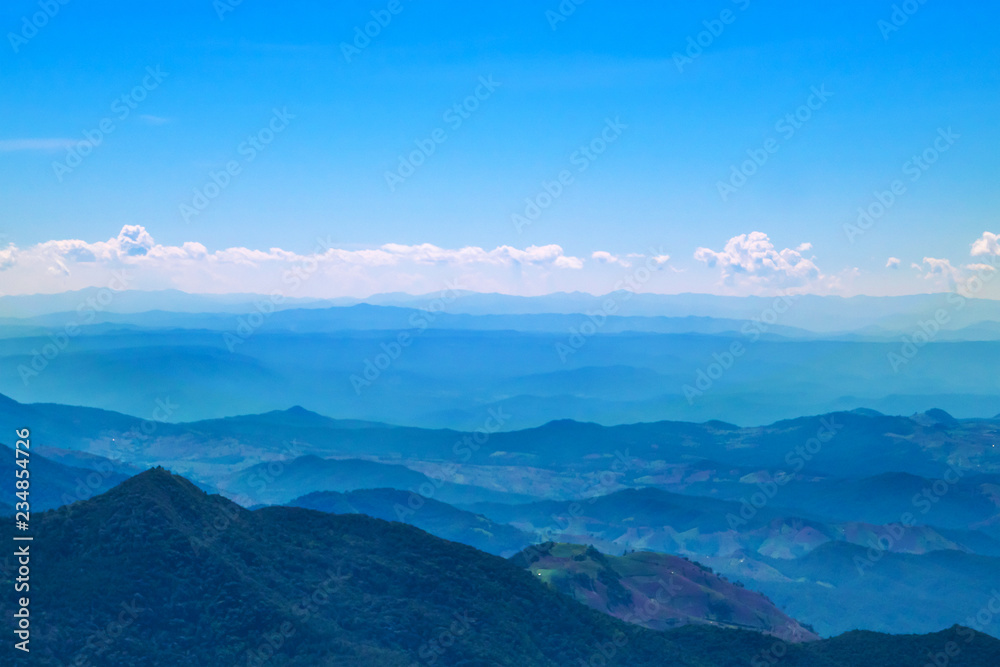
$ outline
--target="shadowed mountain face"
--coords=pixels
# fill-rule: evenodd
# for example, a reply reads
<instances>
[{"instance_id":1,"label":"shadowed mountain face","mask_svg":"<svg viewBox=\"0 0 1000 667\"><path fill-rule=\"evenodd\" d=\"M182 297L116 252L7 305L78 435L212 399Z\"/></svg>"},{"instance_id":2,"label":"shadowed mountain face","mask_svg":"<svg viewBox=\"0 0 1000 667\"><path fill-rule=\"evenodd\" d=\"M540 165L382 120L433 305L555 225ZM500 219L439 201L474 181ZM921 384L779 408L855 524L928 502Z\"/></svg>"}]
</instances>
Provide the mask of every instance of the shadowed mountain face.
<instances>
[{"instance_id":1,"label":"shadowed mountain face","mask_svg":"<svg viewBox=\"0 0 1000 667\"><path fill-rule=\"evenodd\" d=\"M108 490L125 480L127 476L116 471L110 461L99 459L91 460L88 468L76 467L63 464L39 454L37 449L28 451L30 459L30 474L42 482L31 486L31 506L33 510L40 511L57 507L93 497ZM14 450L9 447L0 444L0 479L14 480L17 468ZM12 482L0 498L0 503L13 506L18 500L15 495L16 490Z\"/></svg>"},{"instance_id":2,"label":"shadowed mountain face","mask_svg":"<svg viewBox=\"0 0 1000 667\"><path fill-rule=\"evenodd\" d=\"M538 577L508 561L433 537L411 527L356 515L335 516L298 508L268 508L251 513L218 496L209 496L184 480L154 469L129 480L104 495L37 516L32 529L42 538L32 544L33 581L59 581L61 586L32 588L32 620L46 634L33 656L33 664L153 665L210 664L345 665L405 667L415 664L543 665L587 664L603 652L621 664L645 666L669 664L709 667L745 664L778 648L788 666L848 667L845 656L864 649L864 640L790 646L756 633L709 628L661 633L626 624L587 608L537 581ZM1000 652L1000 642L958 628L951 634L967 639L959 664L968 667L988 667ZM922 667L925 638L901 638L899 654L915 656L909 662L877 663ZM16 571L8 555L3 576L8 584ZM10 596L0 597L0 610L10 620Z\"/></svg>"},{"instance_id":3,"label":"shadowed mountain face","mask_svg":"<svg viewBox=\"0 0 1000 667\"><path fill-rule=\"evenodd\" d=\"M269 656L275 665L353 664L402 666L436 657L454 663L555 665L590 656L590 642L610 641L620 626L541 586L519 567L464 546L445 542L409 527L360 516L334 516L297 508L270 508L251 513L217 496L208 496L184 480L158 469L135 477L104 496L37 517L34 528L47 539L36 542L37 581L60 581L59 590L42 588L32 597L39 627L51 629L42 651L43 665L89 659L92 664L257 664ZM109 641L99 632L123 613L128 624L119 638ZM644 649L651 656L654 647L676 657L680 650L662 640ZM638 664L654 664L648 655Z\"/></svg>"},{"instance_id":4,"label":"shadowed mountain face","mask_svg":"<svg viewBox=\"0 0 1000 667\"><path fill-rule=\"evenodd\" d=\"M654 489L623 491L580 502L549 501L519 506L483 504L471 508L493 519L556 540L594 546L606 553L621 554L630 550L644 550L681 555L704 564L751 589L762 592L790 615L809 624L825 637L859 627L887 632L932 631L958 623L998 635L997 615L976 621L975 612L990 600L991 591L1000 589L1000 558L973 553L978 540L987 554L995 553L995 543L979 533L943 531L962 544L927 526L832 524L795 518L794 510L769 505L744 516L739 503L673 494Z\"/></svg>"},{"instance_id":5,"label":"shadowed mountain face","mask_svg":"<svg viewBox=\"0 0 1000 667\"><path fill-rule=\"evenodd\" d=\"M353 459L323 459L311 454L288 461L259 464L233 474L219 483L219 489L238 498L253 499L256 503L287 504L296 497L323 491L346 492L364 489L387 488L417 492L421 489L443 501L451 503L472 503L487 499L503 502L523 502L531 497L518 494L509 494L469 485L432 480L425 475L401 465Z\"/></svg>"},{"instance_id":6,"label":"shadowed mountain face","mask_svg":"<svg viewBox=\"0 0 1000 667\"><path fill-rule=\"evenodd\" d=\"M504 556L511 556L534 542L533 536L506 524L493 522L484 516L461 510L447 504L409 492L392 489L371 489L346 493L316 492L293 500L287 505L337 514L361 514L388 521L396 521L412 525L440 538L468 545L488 553Z\"/></svg>"},{"instance_id":7,"label":"shadowed mountain face","mask_svg":"<svg viewBox=\"0 0 1000 667\"><path fill-rule=\"evenodd\" d=\"M592 547L567 544L547 543L526 549L511 560L525 566L542 581L588 606L626 621L657 630L663 630L690 624L703 624L721 627L748 629L773 635L790 642L815 641L818 636L778 609L767 598L721 578L702 566L679 557L649 552L634 552L621 557L602 554Z\"/></svg>"},{"instance_id":8,"label":"shadowed mountain face","mask_svg":"<svg viewBox=\"0 0 1000 667\"><path fill-rule=\"evenodd\" d=\"M503 556L540 541L589 544L610 555L639 549L688 557L767 595L790 614L826 636L856 628L893 632L931 632L958 622L992 634L1000 634L1000 620L978 625L968 620L983 604L980 586L996 585L1000 550L1000 497L997 422L956 420L939 410L904 418L863 411L802 418L748 430L718 421L701 424L666 422L613 427L563 421L524 431L477 433L419 429L331 419L301 408L186 424L153 423L94 409L42 404L28 406L0 397L0 432L31 423L34 451L83 468L42 470L46 460L38 458L37 507L87 498L118 480L100 470L123 474L132 465L165 465L181 471L204 489L217 490L247 506L288 502L317 492L315 508L340 513L358 513L411 523L437 536ZM860 571L853 557L857 552L877 565ZM323 492L359 493L366 487L384 489L343 498ZM422 510L409 514L414 496L424 497ZM900 532L898 526L909 513L916 523ZM92 477L99 486L76 487Z\"/></svg>"},{"instance_id":9,"label":"shadowed mountain face","mask_svg":"<svg viewBox=\"0 0 1000 667\"><path fill-rule=\"evenodd\" d=\"M788 560L741 556L743 562L733 558L701 559L729 577L739 577L750 587L762 592L793 617L804 618L822 634L828 636L857 628L896 633L930 632L953 624L960 624L997 636L1000 632L1000 560L951 550L941 550L919 555L882 551L876 547L830 542L799 559Z\"/></svg>"}]
</instances>

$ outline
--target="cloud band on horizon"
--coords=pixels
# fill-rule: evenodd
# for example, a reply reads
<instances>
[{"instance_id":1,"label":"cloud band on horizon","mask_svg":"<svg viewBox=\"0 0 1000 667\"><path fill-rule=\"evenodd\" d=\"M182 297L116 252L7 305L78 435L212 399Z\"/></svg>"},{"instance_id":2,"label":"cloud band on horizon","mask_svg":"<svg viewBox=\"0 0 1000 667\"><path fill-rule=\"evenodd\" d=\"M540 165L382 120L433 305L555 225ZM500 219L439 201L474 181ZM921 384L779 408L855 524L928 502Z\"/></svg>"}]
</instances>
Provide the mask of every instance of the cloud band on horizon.
<instances>
[{"instance_id":1,"label":"cloud band on horizon","mask_svg":"<svg viewBox=\"0 0 1000 667\"><path fill-rule=\"evenodd\" d=\"M263 250L237 246L214 251L194 240L177 245L160 245L142 225L125 225L117 236L97 243L76 239L46 241L23 249L12 243L0 249L0 295L52 293L104 286L123 271L132 276L127 288L144 290L175 289L193 293L255 292L326 298L342 296L363 297L385 292L431 293L453 285L465 290L531 296L559 292L608 293L630 267L645 264L657 269L642 291L661 293L700 291L734 295L800 293L849 295L861 270L850 267L831 273L820 270L809 242L778 250L766 233L757 231L732 237L719 251L699 246L691 258L704 267L699 279L705 288L690 290L691 272L677 267L662 247L650 247L643 253L617 254L598 249L580 257L567 253L560 244L534 245L522 249L503 244L491 250L476 246L444 248L428 243L409 245L390 242L374 248L346 249L337 247L330 238L318 239L311 251L302 253L278 248ZM952 287L969 272L993 271L1000 256L1000 235L986 232L970 245L970 255L981 261L974 264L952 264L949 260L924 257L910 266L918 270L912 293L926 292L929 287ZM900 259L890 258L884 269L898 268Z\"/></svg>"},{"instance_id":2,"label":"cloud band on horizon","mask_svg":"<svg viewBox=\"0 0 1000 667\"><path fill-rule=\"evenodd\" d=\"M74 239L48 241L23 249L13 245L0 249L0 272L5 273L1 294L24 294L65 291L104 285L112 271L124 270L132 275L129 289L176 289L204 293L247 292L287 292L293 285L302 297L364 296L389 291L436 291L445 283L459 283L463 289L539 294L566 287L573 281L560 279L560 274L580 273L589 264L595 267L606 262L569 255L558 245L529 246L522 249L504 245L488 250L474 245L450 250L428 243L413 245L390 243L371 249L339 249L330 238L318 239L310 253L299 253L277 248L265 250L235 247L212 251L199 242L186 242L178 246L160 245L142 225L125 225L117 236L97 243ZM665 264L669 257L659 254L654 259L656 265ZM600 251L594 254L602 259L614 256Z\"/></svg>"}]
</instances>

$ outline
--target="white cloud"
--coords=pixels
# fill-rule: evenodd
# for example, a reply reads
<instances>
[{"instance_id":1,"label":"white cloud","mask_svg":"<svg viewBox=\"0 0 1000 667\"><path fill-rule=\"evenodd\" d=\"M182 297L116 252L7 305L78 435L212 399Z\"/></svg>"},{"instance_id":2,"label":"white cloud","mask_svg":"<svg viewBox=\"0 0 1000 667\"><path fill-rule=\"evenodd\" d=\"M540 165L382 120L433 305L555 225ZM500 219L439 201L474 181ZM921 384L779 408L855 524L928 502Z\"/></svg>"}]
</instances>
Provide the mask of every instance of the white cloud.
<instances>
[{"instance_id":1,"label":"white cloud","mask_svg":"<svg viewBox=\"0 0 1000 667\"><path fill-rule=\"evenodd\" d=\"M948 289L969 289L975 280L990 279L990 275L996 272L1000 263L1000 255L990 255L988 261L992 263L972 263L957 267L952 264L950 260L941 258L924 257L920 264L914 263L910 265L922 279L936 282L941 287L947 286Z\"/></svg>"},{"instance_id":2,"label":"white cloud","mask_svg":"<svg viewBox=\"0 0 1000 667\"><path fill-rule=\"evenodd\" d=\"M554 267L562 269L582 269L584 265L583 260L579 258L566 256L560 256L554 260Z\"/></svg>"},{"instance_id":3,"label":"white cloud","mask_svg":"<svg viewBox=\"0 0 1000 667\"><path fill-rule=\"evenodd\" d=\"M142 226L136 225L126 225L119 234L116 240L118 245L119 251L130 256L139 256L147 254L156 244L151 235Z\"/></svg>"},{"instance_id":4,"label":"white cloud","mask_svg":"<svg viewBox=\"0 0 1000 667\"><path fill-rule=\"evenodd\" d=\"M479 247L443 248L430 244L408 245L390 243L372 249L338 249L330 240L319 241L311 252L300 253L277 248L262 250L239 247L211 251L199 242L187 242L177 246L162 245L141 225L126 225L116 237L97 243L74 239L49 241L24 249L12 245L0 251L0 268L5 274L3 290L8 293L52 292L106 284L110 272L123 269L137 276L132 289L176 288L194 292L256 291L263 293L286 289L293 271L307 274L310 296L364 295L386 291L428 292L438 290L443 282L460 276L472 289L511 291L526 283L540 293L568 288L560 282L559 275L578 273L586 267L583 259L566 254L561 246L553 244L523 248L503 246L488 250Z\"/></svg>"},{"instance_id":5,"label":"white cloud","mask_svg":"<svg viewBox=\"0 0 1000 667\"><path fill-rule=\"evenodd\" d=\"M817 284L826 277L812 260L804 257L801 253L812 248L811 244L805 242L794 249L777 250L765 233L753 232L734 237L729 240L723 250L717 251L702 247L696 250L694 258L710 267L720 267L722 283L727 286L749 289L753 291L802 288Z\"/></svg>"},{"instance_id":6,"label":"white cloud","mask_svg":"<svg viewBox=\"0 0 1000 667\"><path fill-rule=\"evenodd\" d=\"M989 232L984 232L981 238L976 240L972 245L971 256L996 255L1000 255L1000 235Z\"/></svg>"},{"instance_id":7,"label":"white cloud","mask_svg":"<svg viewBox=\"0 0 1000 667\"><path fill-rule=\"evenodd\" d=\"M895 257L891 257L887 259L886 268L893 269L898 269L901 263L900 259Z\"/></svg>"},{"instance_id":8,"label":"white cloud","mask_svg":"<svg viewBox=\"0 0 1000 667\"><path fill-rule=\"evenodd\" d=\"M638 264L644 265L650 270L656 269L670 261L670 255L663 254L662 248L657 249L651 248L651 251L658 254L649 255L642 253L628 253L623 256L614 254L606 251L596 251L592 253L591 257L598 265L617 266L623 268L630 268Z\"/></svg>"},{"instance_id":9,"label":"white cloud","mask_svg":"<svg viewBox=\"0 0 1000 667\"><path fill-rule=\"evenodd\" d=\"M593 251L591 258L601 264L617 264L626 268L631 266L631 262L609 252L605 251ZM643 256L638 254L629 254L629 257L637 258Z\"/></svg>"},{"instance_id":10,"label":"white cloud","mask_svg":"<svg viewBox=\"0 0 1000 667\"><path fill-rule=\"evenodd\" d=\"M516 265L556 266L562 268L582 268L582 259L565 255L559 245L531 246L522 250L507 245L488 251L478 247L447 249L430 244L413 245L387 244L375 249L351 250L337 249L330 244L307 256L278 248L259 250L237 247L211 252L201 243L188 242L180 246L166 246L157 244L149 232L141 225L125 225L117 237L104 242L89 243L81 240L50 241L35 246L30 252L51 258L64 257L76 262L101 262L144 265L173 261L206 261L218 264L233 264L257 267L269 263L286 263L309 260L333 265L344 264L374 267L393 266L410 263L421 265L488 265L510 267Z\"/></svg>"},{"instance_id":11,"label":"white cloud","mask_svg":"<svg viewBox=\"0 0 1000 667\"><path fill-rule=\"evenodd\" d=\"M952 282L959 280L961 276L960 271L951 264L950 260L941 258L924 257L921 264L914 263L910 265L921 274L923 278L929 280L939 278L945 278Z\"/></svg>"},{"instance_id":12,"label":"white cloud","mask_svg":"<svg viewBox=\"0 0 1000 667\"><path fill-rule=\"evenodd\" d=\"M4 249L0 249L0 271L3 271L14 266L15 260L15 254L17 250L16 246L11 245Z\"/></svg>"},{"instance_id":13,"label":"white cloud","mask_svg":"<svg viewBox=\"0 0 1000 667\"><path fill-rule=\"evenodd\" d=\"M977 263L973 264L967 264L964 268L970 271L982 273L985 272L993 272L997 270L994 266L988 264Z\"/></svg>"}]
</instances>

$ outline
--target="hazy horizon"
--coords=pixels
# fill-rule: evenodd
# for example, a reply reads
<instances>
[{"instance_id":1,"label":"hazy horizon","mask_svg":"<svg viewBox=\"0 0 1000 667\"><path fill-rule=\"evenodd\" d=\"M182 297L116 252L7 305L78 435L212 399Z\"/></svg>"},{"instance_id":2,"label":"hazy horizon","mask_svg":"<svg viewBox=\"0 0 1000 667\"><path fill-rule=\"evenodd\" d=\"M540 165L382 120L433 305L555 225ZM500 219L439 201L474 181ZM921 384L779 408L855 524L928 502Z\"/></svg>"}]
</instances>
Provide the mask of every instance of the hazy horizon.
<instances>
[{"instance_id":1,"label":"hazy horizon","mask_svg":"<svg viewBox=\"0 0 1000 667\"><path fill-rule=\"evenodd\" d=\"M927 256L904 267L898 258L889 258L879 277L871 273L875 286L866 288L854 282L862 273L857 267L845 267L835 274L824 273L814 261L810 242L779 250L764 232L754 232L729 239L719 251L700 246L676 258L660 246L620 255L597 249L585 256L568 255L559 244L518 248L505 245L489 250L477 246L449 249L427 244L412 246L388 244L373 248L344 249L327 239L318 239L312 252L301 254L274 247L266 250L236 247L210 251L201 243L190 241L178 246L159 245L143 226L129 224L115 238L91 242L76 239L52 240L22 249L12 241L0 252L1 296L73 291L87 287L152 290L175 289L191 293L272 292L317 298L358 297L413 290L423 293L460 289L468 291L528 296L565 292L604 294L623 289L664 294L700 293L724 296L765 296L790 293L842 296L899 296L961 290L991 298L1000 298L1000 281L993 282L1000 260L998 236L988 231L970 241L968 257L955 261ZM204 291L211 284L219 291ZM889 277L909 276L901 281Z\"/></svg>"}]
</instances>

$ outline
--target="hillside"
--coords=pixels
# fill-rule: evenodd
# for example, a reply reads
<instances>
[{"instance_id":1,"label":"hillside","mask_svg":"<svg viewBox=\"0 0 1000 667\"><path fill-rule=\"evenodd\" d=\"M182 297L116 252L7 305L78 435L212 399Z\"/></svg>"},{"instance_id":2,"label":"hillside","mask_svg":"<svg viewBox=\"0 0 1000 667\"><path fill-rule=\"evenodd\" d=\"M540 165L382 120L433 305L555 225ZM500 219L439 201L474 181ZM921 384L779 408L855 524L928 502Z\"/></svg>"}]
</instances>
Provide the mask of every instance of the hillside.
<instances>
[{"instance_id":1,"label":"hillside","mask_svg":"<svg viewBox=\"0 0 1000 667\"><path fill-rule=\"evenodd\" d=\"M935 551L921 555L884 552L841 542L833 542L821 546L802 558L793 560L762 558L754 559L759 570L768 574L755 579L752 574L740 575L747 565L736 558L704 559L715 569L731 577L739 577L749 586L761 591L790 614L811 624L823 635L833 635L859 628L882 632L931 632L957 623L997 636L1000 632L996 614L978 614L990 606L996 607L997 594L1000 590L1000 559L947 550Z\"/></svg>"},{"instance_id":2,"label":"hillside","mask_svg":"<svg viewBox=\"0 0 1000 667\"><path fill-rule=\"evenodd\" d=\"M412 525L440 538L468 545L487 553L504 556L511 556L533 543L533 537L509 525L494 522L481 515L461 510L445 503L409 492L392 489L369 489L346 493L324 492L312 493L293 500L287 505L337 514L361 514L388 521L396 521Z\"/></svg>"},{"instance_id":3,"label":"hillside","mask_svg":"<svg viewBox=\"0 0 1000 667\"><path fill-rule=\"evenodd\" d=\"M820 637L776 608L766 597L725 580L704 567L683 558L650 552L636 552L621 556L604 555L593 548L580 545L547 543L528 549L512 558L514 562L526 567L542 581L557 590L593 608L626 621L657 630L664 630L691 624L746 629L773 635L790 642L814 641Z\"/></svg>"},{"instance_id":4,"label":"hillside","mask_svg":"<svg viewBox=\"0 0 1000 667\"><path fill-rule=\"evenodd\" d=\"M969 617L983 605L993 587L1000 590L1000 558L969 552L976 534L958 531L947 533L963 544L957 544L932 527L917 525L901 531L899 525L829 524L796 518L792 510L768 505L748 515L739 503L673 494L655 489L629 489L581 502L546 501L517 506L482 504L469 508L497 521L543 536L547 540L592 545L606 553L621 554L632 549L685 556L765 594L791 616L816 628L821 635L828 636L858 628L887 632L930 632L956 624L970 624ZM995 635L1000 633L994 622L978 629ZM996 545L980 536L988 555ZM873 544L882 544L884 549L872 549Z\"/></svg>"},{"instance_id":5,"label":"hillside","mask_svg":"<svg viewBox=\"0 0 1000 667\"><path fill-rule=\"evenodd\" d=\"M660 633L631 626L587 608L542 584L530 573L505 560L430 536L412 527L356 515L336 516L298 508L275 507L249 512L218 496L209 496L185 480L157 468L132 478L100 497L36 516L33 529L41 538L33 544L33 581L59 581L61 586L32 589L33 623L45 633L36 636L33 664L52 665L71 663L169 665L206 664L339 665L406 667L418 661L452 665L536 665L543 667L585 662L609 649L617 663L642 667L667 664L712 667L743 664L773 648L775 639L749 632L712 629L710 633ZM848 663L819 656L819 645L784 646L785 666L847 667ZM100 632L114 621L123 625L120 637L110 641ZM978 637L977 644L1000 656L1000 642ZM987 667L991 663L968 652L964 667ZM1 597L0 610L9 620L11 596ZM7 560L4 585L14 576ZM914 652L913 667L921 667L923 657Z\"/></svg>"}]
</instances>

